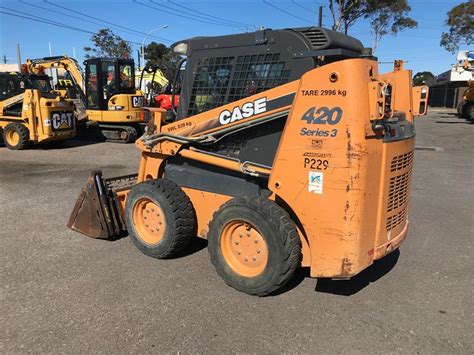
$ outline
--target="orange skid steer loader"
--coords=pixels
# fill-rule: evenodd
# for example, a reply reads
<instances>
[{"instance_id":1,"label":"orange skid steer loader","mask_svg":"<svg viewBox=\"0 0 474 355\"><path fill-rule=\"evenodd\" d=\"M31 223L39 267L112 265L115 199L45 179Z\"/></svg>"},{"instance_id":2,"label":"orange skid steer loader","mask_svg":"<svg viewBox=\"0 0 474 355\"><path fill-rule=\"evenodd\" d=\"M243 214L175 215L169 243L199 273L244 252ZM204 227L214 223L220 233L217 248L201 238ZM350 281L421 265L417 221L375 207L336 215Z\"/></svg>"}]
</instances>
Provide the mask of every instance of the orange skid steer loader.
<instances>
[{"instance_id":1,"label":"orange skid steer loader","mask_svg":"<svg viewBox=\"0 0 474 355\"><path fill-rule=\"evenodd\" d=\"M95 238L113 238L126 229L135 246L145 254L157 258L167 258L181 250L196 236L207 239L210 258L220 276L231 286L249 294L266 295L274 292L286 284L298 267L309 267L311 277L348 279L398 247L408 233L407 212L414 151L414 114L425 114L426 102L413 101L410 70L403 70L403 62L397 62L394 72L379 74L376 58L354 38L322 28L309 27L280 30L267 30L227 36L193 38L173 45L174 51L186 57L186 67L176 79L174 87L181 86L180 103L172 122L164 111L155 112L144 135L135 143L141 154L138 174L104 180L100 172L93 173L77 202L68 224L70 228Z\"/></svg>"}]
</instances>

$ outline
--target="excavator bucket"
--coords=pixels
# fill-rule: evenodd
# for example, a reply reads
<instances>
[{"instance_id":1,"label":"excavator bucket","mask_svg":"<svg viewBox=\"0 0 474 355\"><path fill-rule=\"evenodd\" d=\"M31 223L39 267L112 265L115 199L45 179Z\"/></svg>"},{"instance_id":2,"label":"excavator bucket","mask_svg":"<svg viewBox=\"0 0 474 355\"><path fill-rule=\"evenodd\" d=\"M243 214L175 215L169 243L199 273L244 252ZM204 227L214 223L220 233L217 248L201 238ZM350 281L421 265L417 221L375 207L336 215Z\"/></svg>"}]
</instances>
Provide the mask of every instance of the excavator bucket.
<instances>
[{"instance_id":1,"label":"excavator bucket","mask_svg":"<svg viewBox=\"0 0 474 355\"><path fill-rule=\"evenodd\" d=\"M69 219L67 226L71 229L93 238L104 239L113 239L121 233L123 224L119 214L115 195L112 190L105 182L100 171L92 171L87 181L86 185L82 190Z\"/></svg>"}]
</instances>

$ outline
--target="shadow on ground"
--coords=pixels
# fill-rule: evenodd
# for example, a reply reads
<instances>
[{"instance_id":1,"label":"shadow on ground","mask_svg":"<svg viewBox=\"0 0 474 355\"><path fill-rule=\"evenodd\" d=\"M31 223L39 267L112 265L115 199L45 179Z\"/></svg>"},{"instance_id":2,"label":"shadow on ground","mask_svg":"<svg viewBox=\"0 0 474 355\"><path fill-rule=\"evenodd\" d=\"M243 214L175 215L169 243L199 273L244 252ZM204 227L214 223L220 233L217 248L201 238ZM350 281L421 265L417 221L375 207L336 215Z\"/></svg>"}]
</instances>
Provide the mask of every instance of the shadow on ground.
<instances>
[{"instance_id":1,"label":"shadow on ground","mask_svg":"<svg viewBox=\"0 0 474 355\"><path fill-rule=\"evenodd\" d=\"M371 266L366 269L359 274L348 280L318 279L315 291L320 292L346 296L350 296L357 293L369 285L369 284L378 280L392 270L399 258L400 253L398 249L383 258L374 262Z\"/></svg>"},{"instance_id":2,"label":"shadow on ground","mask_svg":"<svg viewBox=\"0 0 474 355\"><path fill-rule=\"evenodd\" d=\"M449 121L435 121L436 123L451 124L471 124L474 122L470 121L455 121L457 122Z\"/></svg>"}]
</instances>

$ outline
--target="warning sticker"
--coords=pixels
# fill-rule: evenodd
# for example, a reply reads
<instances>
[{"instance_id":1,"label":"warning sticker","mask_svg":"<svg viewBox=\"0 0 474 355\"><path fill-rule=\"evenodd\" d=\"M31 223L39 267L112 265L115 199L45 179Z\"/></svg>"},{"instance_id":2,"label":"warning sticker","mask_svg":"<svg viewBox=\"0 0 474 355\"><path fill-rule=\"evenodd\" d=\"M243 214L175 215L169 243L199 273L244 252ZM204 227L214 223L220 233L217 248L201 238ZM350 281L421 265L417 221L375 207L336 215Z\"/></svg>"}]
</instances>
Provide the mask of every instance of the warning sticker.
<instances>
[{"instance_id":1,"label":"warning sticker","mask_svg":"<svg viewBox=\"0 0 474 355\"><path fill-rule=\"evenodd\" d=\"M309 171L308 192L313 192L318 194L322 194L323 192L323 172L315 171Z\"/></svg>"}]
</instances>

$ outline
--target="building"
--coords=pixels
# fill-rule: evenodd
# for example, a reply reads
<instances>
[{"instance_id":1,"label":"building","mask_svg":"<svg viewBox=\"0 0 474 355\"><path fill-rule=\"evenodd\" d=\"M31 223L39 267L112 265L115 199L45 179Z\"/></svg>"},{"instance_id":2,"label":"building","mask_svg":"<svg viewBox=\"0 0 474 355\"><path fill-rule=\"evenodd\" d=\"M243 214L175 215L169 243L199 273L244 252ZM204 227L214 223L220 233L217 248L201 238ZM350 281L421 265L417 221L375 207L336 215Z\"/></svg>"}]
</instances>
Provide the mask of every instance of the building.
<instances>
[{"instance_id":1,"label":"building","mask_svg":"<svg viewBox=\"0 0 474 355\"><path fill-rule=\"evenodd\" d=\"M430 87L429 98L429 107L437 107L456 108L459 103L462 99L464 93L467 89L469 81L474 79L474 50L469 50L467 51L460 51L457 55L456 65L455 63L451 69L439 75L435 78L427 80L426 84Z\"/></svg>"}]
</instances>

